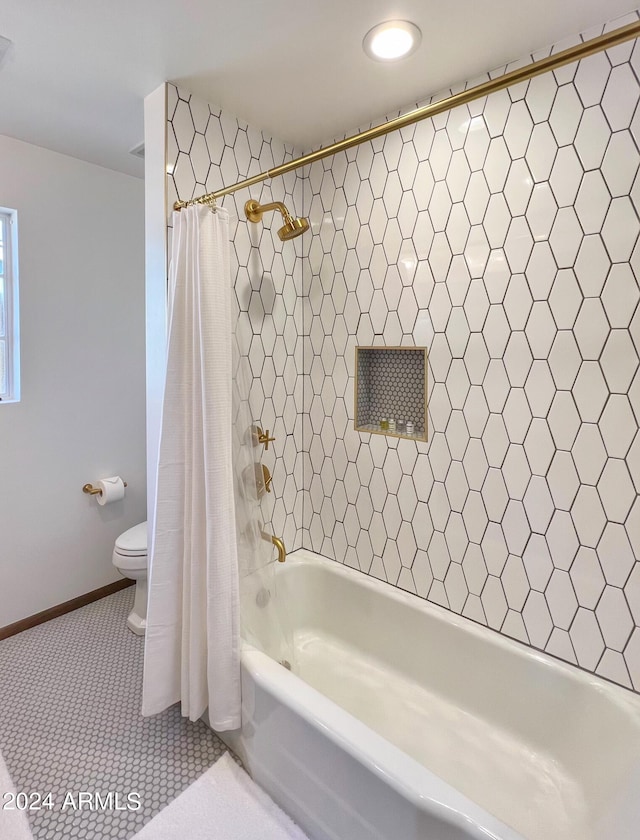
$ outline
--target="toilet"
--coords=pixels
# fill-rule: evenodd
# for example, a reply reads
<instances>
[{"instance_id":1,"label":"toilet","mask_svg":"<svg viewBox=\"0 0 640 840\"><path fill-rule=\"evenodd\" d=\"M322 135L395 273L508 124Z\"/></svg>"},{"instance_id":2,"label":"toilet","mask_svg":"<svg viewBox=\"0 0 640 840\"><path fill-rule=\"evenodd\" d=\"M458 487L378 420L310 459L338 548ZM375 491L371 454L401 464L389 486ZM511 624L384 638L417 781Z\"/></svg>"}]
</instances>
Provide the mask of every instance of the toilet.
<instances>
[{"instance_id":1,"label":"toilet","mask_svg":"<svg viewBox=\"0 0 640 840\"><path fill-rule=\"evenodd\" d=\"M133 609L127 618L127 625L132 632L137 635L144 635L146 630L148 578L147 571L147 522L145 521L125 531L116 539L112 557L113 564L123 576L136 581L135 595Z\"/></svg>"}]
</instances>

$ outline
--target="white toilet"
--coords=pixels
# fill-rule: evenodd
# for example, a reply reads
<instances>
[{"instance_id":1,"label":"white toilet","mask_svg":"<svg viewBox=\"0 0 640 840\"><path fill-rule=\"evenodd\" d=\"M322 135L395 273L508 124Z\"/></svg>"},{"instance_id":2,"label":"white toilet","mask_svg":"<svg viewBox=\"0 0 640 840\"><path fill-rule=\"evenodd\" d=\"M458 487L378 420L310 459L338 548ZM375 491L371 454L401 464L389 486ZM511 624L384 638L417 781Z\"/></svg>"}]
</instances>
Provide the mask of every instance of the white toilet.
<instances>
[{"instance_id":1,"label":"white toilet","mask_svg":"<svg viewBox=\"0 0 640 840\"><path fill-rule=\"evenodd\" d=\"M144 635L146 629L148 580L147 553L147 522L143 522L122 533L116 540L112 557L113 564L123 576L136 581L135 596L133 608L127 619L128 626L132 632L138 635Z\"/></svg>"}]
</instances>

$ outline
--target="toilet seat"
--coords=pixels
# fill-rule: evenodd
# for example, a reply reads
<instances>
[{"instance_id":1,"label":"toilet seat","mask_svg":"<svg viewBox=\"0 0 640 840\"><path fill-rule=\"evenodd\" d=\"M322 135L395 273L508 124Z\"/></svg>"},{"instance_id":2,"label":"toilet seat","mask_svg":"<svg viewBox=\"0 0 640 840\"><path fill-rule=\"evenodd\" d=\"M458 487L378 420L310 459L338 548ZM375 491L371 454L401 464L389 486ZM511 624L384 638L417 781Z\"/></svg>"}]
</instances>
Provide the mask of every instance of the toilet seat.
<instances>
[{"instance_id":1,"label":"toilet seat","mask_svg":"<svg viewBox=\"0 0 640 840\"><path fill-rule=\"evenodd\" d=\"M115 541L114 552L123 558L130 557L147 557L147 523L143 522L129 529L120 535Z\"/></svg>"}]
</instances>

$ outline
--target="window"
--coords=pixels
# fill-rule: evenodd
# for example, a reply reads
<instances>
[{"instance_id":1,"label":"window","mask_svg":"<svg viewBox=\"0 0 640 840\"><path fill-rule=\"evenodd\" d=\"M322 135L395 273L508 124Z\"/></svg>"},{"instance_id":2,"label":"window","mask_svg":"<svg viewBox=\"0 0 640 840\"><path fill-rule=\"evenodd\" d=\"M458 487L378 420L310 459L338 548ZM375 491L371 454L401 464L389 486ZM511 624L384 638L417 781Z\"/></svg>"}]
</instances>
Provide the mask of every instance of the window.
<instances>
[{"instance_id":1,"label":"window","mask_svg":"<svg viewBox=\"0 0 640 840\"><path fill-rule=\"evenodd\" d=\"M0 207L0 399L4 402L14 402L20 400L19 355L18 279L17 260L17 212Z\"/></svg>"}]
</instances>

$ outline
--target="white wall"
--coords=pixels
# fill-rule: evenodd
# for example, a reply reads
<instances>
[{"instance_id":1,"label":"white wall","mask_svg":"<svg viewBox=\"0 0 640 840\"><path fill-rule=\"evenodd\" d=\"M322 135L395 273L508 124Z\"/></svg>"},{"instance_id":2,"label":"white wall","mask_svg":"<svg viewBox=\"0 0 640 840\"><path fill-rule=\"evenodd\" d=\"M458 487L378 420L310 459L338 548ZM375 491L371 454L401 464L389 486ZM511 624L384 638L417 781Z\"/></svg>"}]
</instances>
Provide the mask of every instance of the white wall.
<instances>
[{"instance_id":1,"label":"white wall","mask_svg":"<svg viewBox=\"0 0 640 840\"><path fill-rule=\"evenodd\" d=\"M22 402L0 406L0 627L119 579L110 561L113 542L120 532L146 518L145 437L144 263L144 181L11 139L0 135L0 204L18 210L22 356ZM103 508L80 491L83 484L118 472L130 483L125 500Z\"/></svg>"}]
</instances>

